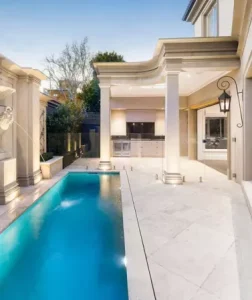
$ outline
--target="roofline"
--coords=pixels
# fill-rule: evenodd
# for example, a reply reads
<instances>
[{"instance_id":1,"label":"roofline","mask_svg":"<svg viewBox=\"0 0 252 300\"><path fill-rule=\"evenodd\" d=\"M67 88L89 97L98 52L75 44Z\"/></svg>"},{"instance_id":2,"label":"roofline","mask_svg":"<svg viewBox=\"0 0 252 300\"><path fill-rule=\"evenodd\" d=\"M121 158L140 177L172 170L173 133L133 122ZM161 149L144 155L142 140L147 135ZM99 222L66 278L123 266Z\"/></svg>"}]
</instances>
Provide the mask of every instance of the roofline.
<instances>
[{"instance_id":1,"label":"roofline","mask_svg":"<svg viewBox=\"0 0 252 300\"><path fill-rule=\"evenodd\" d=\"M157 67L158 60L160 59L160 55L162 55L162 49L164 46L164 44L170 45L175 44L177 45L182 44L187 44L202 43L203 45L207 42L216 43L227 42L237 42L237 40L232 37L193 37L187 38L159 38L153 54L152 58L146 61L130 62L97 62L93 63L94 67L98 75L100 73L99 69L102 68L106 67L108 68L113 67L118 68L122 67L123 68L127 67L132 68L137 68L139 67L145 69L149 69L150 66L153 65Z\"/></svg>"},{"instance_id":2,"label":"roofline","mask_svg":"<svg viewBox=\"0 0 252 300\"><path fill-rule=\"evenodd\" d=\"M197 0L190 0L190 1L187 7L182 19L183 21L187 21L187 19L196 1Z\"/></svg>"},{"instance_id":3,"label":"roofline","mask_svg":"<svg viewBox=\"0 0 252 300\"><path fill-rule=\"evenodd\" d=\"M26 67L22 67L15 63L11 60L5 56L0 53L0 68L2 65L2 67L11 72L17 75L22 76L32 76L40 80L46 80L47 78L47 77L44 73L37 69L34 69Z\"/></svg>"},{"instance_id":4,"label":"roofline","mask_svg":"<svg viewBox=\"0 0 252 300\"><path fill-rule=\"evenodd\" d=\"M106 62L101 63L95 62L94 66L101 86L107 87L113 85L118 85L119 83L148 84L158 81L161 76L163 76L163 71L187 71L191 69L201 69L227 71L231 71L240 67L240 59L237 53L238 41L232 37L203 37L205 38L197 37L195 38L169 39L160 39L153 57L151 60L143 62L126 63Z\"/></svg>"}]
</instances>

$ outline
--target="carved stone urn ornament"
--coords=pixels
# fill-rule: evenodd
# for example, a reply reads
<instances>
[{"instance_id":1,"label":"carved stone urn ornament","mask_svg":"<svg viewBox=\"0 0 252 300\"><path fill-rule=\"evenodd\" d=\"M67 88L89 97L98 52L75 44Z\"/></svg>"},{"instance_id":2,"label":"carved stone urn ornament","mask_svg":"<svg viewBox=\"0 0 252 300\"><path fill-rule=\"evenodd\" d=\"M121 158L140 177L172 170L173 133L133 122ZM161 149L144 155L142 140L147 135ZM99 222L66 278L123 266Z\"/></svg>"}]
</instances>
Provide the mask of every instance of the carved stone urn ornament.
<instances>
[{"instance_id":1,"label":"carved stone urn ornament","mask_svg":"<svg viewBox=\"0 0 252 300\"><path fill-rule=\"evenodd\" d=\"M15 89L9 87L3 86L0 85L0 100L5 100L8 96L12 95L15 91Z\"/></svg>"},{"instance_id":2,"label":"carved stone urn ornament","mask_svg":"<svg viewBox=\"0 0 252 300\"><path fill-rule=\"evenodd\" d=\"M14 121L13 114L13 110L11 107L5 106L0 106L0 153L4 153L5 152L2 147L2 137L3 133L7 130Z\"/></svg>"},{"instance_id":3,"label":"carved stone urn ornament","mask_svg":"<svg viewBox=\"0 0 252 300\"><path fill-rule=\"evenodd\" d=\"M4 131L6 131L13 122L14 121L13 114L13 109L11 107L5 106L1 106L0 104L0 107L4 109L2 112L0 108L0 134Z\"/></svg>"},{"instance_id":4,"label":"carved stone urn ornament","mask_svg":"<svg viewBox=\"0 0 252 300\"><path fill-rule=\"evenodd\" d=\"M5 131L8 130L8 129L14 121L13 113L13 109L10 107L5 105L1 105L0 103L0 160L5 158L5 152L3 148L2 141L2 137ZM11 88L4 86L0 86L0 100L4 100L15 92L16 91L12 88Z\"/></svg>"}]
</instances>

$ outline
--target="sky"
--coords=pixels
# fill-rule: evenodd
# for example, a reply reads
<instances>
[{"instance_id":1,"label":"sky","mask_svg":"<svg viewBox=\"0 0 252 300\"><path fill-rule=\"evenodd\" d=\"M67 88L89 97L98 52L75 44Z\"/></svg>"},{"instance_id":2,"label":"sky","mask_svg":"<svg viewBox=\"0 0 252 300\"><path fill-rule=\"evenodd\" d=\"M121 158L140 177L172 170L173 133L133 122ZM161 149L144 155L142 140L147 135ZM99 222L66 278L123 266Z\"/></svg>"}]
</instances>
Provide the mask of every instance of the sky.
<instances>
[{"instance_id":1,"label":"sky","mask_svg":"<svg viewBox=\"0 0 252 300\"><path fill-rule=\"evenodd\" d=\"M37 68L43 71L45 57L52 54L56 55L62 51L66 43L82 40L86 35L89 40L89 47L93 54L99 51L115 51L123 55L126 61L141 61L151 59L156 45L159 38L185 37L193 36L193 28L191 24L182 21L182 17L190 0L83 0L0 0L0 29L1 33L0 44L0 53L21 66Z\"/></svg>"}]
</instances>

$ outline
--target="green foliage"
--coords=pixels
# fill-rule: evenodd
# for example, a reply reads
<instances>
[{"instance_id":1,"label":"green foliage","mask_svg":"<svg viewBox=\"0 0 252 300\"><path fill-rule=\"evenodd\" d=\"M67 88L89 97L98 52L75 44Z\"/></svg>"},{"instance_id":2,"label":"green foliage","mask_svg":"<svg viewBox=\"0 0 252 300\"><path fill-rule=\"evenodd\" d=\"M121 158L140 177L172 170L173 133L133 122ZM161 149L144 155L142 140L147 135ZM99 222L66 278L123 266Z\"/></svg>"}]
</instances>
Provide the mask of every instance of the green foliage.
<instances>
[{"instance_id":1,"label":"green foliage","mask_svg":"<svg viewBox=\"0 0 252 300\"><path fill-rule=\"evenodd\" d=\"M91 65L95 62L124 62L124 60L123 56L116 53L115 51L109 52L105 51L107 52L99 52L95 55L91 61Z\"/></svg>"},{"instance_id":2,"label":"green foliage","mask_svg":"<svg viewBox=\"0 0 252 300\"><path fill-rule=\"evenodd\" d=\"M83 92L79 94L79 99L83 101L83 104L87 112L99 112L100 110L100 90L98 80L95 78L89 82L85 84L83 88Z\"/></svg>"},{"instance_id":3,"label":"green foliage","mask_svg":"<svg viewBox=\"0 0 252 300\"><path fill-rule=\"evenodd\" d=\"M83 92L78 95L78 99L82 100L83 101L84 109L88 112L100 112L100 93L99 82L97 78L94 68L93 69L93 79L86 83L83 87L82 91ZM110 52L98 52L93 58L90 63L92 67L94 62L124 62L124 60L123 56L118 54L114 51Z\"/></svg>"},{"instance_id":4,"label":"green foliage","mask_svg":"<svg viewBox=\"0 0 252 300\"><path fill-rule=\"evenodd\" d=\"M53 158L53 153L51 152L47 152L42 154L41 153L40 160L42 162L44 162L49 160Z\"/></svg>"},{"instance_id":5,"label":"green foliage","mask_svg":"<svg viewBox=\"0 0 252 300\"><path fill-rule=\"evenodd\" d=\"M79 102L67 101L66 103L59 106L52 114L48 114L47 117L47 132L50 133L74 133L80 131L80 128L84 118L83 109L83 105Z\"/></svg>"}]
</instances>

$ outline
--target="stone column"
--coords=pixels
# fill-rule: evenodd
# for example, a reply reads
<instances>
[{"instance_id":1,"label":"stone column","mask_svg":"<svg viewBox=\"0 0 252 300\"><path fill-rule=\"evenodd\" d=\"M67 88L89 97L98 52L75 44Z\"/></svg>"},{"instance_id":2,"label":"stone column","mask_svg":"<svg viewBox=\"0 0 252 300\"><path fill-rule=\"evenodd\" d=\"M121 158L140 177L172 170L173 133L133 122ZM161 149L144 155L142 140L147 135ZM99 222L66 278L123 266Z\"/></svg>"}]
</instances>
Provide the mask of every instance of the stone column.
<instances>
[{"instance_id":1,"label":"stone column","mask_svg":"<svg viewBox=\"0 0 252 300\"><path fill-rule=\"evenodd\" d=\"M182 178L180 172L180 147L179 114L179 72L168 72L166 75L166 83L165 106L165 164L163 178L164 183L169 184L182 184Z\"/></svg>"},{"instance_id":2,"label":"stone column","mask_svg":"<svg viewBox=\"0 0 252 300\"><path fill-rule=\"evenodd\" d=\"M39 89L40 81L30 76L19 77L17 84L17 159L17 172L19 184L23 186L33 185L39 182L42 178L40 168L40 110Z\"/></svg>"},{"instance_id":3,"label":"stone column","mask_svg":"<svg viewBox=\"0 0 252 300\"><path fill-rule=\"evenodd\" d=\"M111 125L110 124L111 113L110 106L110 85L106 86L100 85L101 94L100 103L100 160L99 169L104 170L110 170L111 168L111 163L110 158L111 152L110 145L111 145L110 138L111 134L110 129Z\"/></svg>"}]
</instances>

